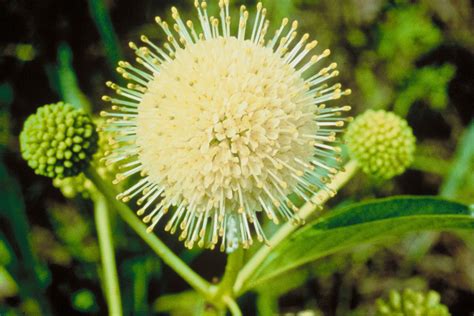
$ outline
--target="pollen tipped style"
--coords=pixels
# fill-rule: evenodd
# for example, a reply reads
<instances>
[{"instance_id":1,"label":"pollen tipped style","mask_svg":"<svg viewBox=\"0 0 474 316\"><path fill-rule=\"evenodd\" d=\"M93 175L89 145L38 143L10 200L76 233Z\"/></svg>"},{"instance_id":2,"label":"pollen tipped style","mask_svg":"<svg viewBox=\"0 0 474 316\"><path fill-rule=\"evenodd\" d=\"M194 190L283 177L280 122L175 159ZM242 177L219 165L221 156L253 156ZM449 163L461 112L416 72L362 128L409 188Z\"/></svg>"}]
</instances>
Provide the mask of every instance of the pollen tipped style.
<instances>
[{"instance_id":1,"label":"pollen tipped style","mask_svg":"<svg viewBox=\"0 0 474 316\"><path fill-rule=\"evenodd\" d=\"M135 199L140 208L137 212L149 226L150 233L162 220L166 231L178 232L189 249L195 245L212 249L220 245L221 251L251 246L255 236L260 241L266 241L261 222L264 215L277 224L286 219L299 224L298 208L287 196L293 192L303 201L310 202L315 193L322 189L335 194L326 186L340 169L338 139L348 118L341 114L350 110L350 106L329 107L326 103L349 94L351 90L342 90L340 84L328 84L338 73L336 63L326 63L330 50L317 50L317 41L309 41L309 34L297 35L298 23L283 19L272 36L268 36L270 28L266 10L259 2L253 17L243 5L236 21L230 14L229 1L220 1L218 17L209 16L206 2L195 1L199 23L183 21L177 9L172 7L173 26L157 17L156 22L166 34L167 42L160 47L145 36L141 36L142 46L130 42L130 47L135 51L137 66L121 61L117 70L129 82L124 88L108 81L107 85L115 91L115 97L104 96L102 100L112 102L112 111L102 113L108 120L107 130L113 132L115 148L105 159L110 163L120 162L123 170L117 175L115 183L137 174L141 177L116 198L126 202Z\"/></svg>"}]
</instances>

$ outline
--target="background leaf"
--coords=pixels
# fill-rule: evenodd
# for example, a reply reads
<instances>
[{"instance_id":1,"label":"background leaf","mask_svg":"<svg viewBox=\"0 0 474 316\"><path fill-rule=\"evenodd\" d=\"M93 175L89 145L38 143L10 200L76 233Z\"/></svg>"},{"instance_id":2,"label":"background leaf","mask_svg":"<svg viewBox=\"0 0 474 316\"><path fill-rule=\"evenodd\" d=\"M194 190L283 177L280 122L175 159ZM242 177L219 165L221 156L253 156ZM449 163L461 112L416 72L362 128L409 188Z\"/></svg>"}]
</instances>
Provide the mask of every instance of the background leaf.
<instances>
[{"instance_id":1,"label":"background leaf","mask_svg":"<svg viewBox=\"0 0 474 316\"><path fill-rule=\"evenodd\" d=\"M16 275L20 278L17 282L28 282L29 286L22 286L20 291L24 297L35 297L44 313L48 313L50 309L49 305L43 296L43 291L50 281L50 272L45 266L41 264L32 249L29 231L30 231L25 209L24 201L18 183L15 178L11 177L1 158L0 160L0 217L1 221L7 223L11 233L15 238L19 252L20 265L8 272L9 274ZM10 282L14 281L11 278Z\"/></svg>"},{"instance_id":2,"label":"background leaf","mask_svg":"<svg viewBox=\"0 0 474 316\"><path fill-rule=\"evenodd\" d=\"M258 271L255 280L249 287L253 287L280 274L314 260L365 242L375 241L387 236L400 235L411 231L457 229L474 228L474 217L470 208L465 205L432 197L398 197L354 204L331 213L311 223L279 246L271 253Z\"/></svg>"},{"instance_id":3,"label":"background leaf","mask_svg":"<svg viewBox=\"0 0 474 316\"><path fill-rule=\"evenodd\" d=\"M458 198L468 202L473 202L473 196L472 191L474 187L474 176L470 170L474 165L474 120L466 130L458 146L453 165L448 176L442 186L440 192L441 196L449 198Z\"/></svg>"}]
</instances>

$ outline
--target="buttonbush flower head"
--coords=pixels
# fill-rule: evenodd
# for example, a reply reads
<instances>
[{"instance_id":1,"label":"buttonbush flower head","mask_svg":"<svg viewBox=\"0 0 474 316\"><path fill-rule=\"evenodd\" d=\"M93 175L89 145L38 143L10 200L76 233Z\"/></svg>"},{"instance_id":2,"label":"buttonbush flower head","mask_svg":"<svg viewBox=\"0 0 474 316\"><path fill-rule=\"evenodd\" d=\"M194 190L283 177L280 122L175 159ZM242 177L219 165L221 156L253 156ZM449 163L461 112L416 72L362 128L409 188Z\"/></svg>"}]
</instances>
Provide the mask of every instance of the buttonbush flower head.
<instances>
[{"instance_id":1,"label":"buttonbush flower head","mask_svg":"<svg viewBox=\"0 0 474 316\"><path fill-rule=\"evenodd\" d=\"M219 2L219 17L208 16L206 1L195 1L199 23L183 21L177 9L172 7L173 26L157 17L156 21L166 34L167 42L161 47L142 35L143 47L130 43L137 56L138 67L121 61L117 71L131 82L124 88L108 81L107 86L116 91L117 97L104 96L103 100L112 102L112 112L102 114L110 119L108 130L118 133L113 141L120 145L106 158L110 163L125 161L122 167L124 171L117 175L116 183L139 172L143 178L117 197L127 201L140 194L138 213L152 230L162 218L168 217L165 230L173 233L180 229L180 237L190 249L195 243L202 247L214 248L221 238L221 250L251 246L255 234L260 242L265 239L259 218L264 214L276 223L284 219L298 222L298 209L286 196L293 191L308 202L317 190L329 190L326 185L338 170L338 151L337 140L346 120L340 113L350 110L350 106L328 107L325 103L351 93L339 84L330 85L326 82L338 75L335 63L320 66L329 55L329 50L316 51L317 41L309 41L309 34L297 36L298 23L283 19L273 36L268 36L270 26L265 8L259 2L252 18L244 5L237 20L231 18L228 0ZM234 23L236 32L230 32Z\"/></svg>"},{"instance_id":2,"label":"buttonbush flower head","mask_svg":"<svg viewBox=\"0 0 474 316\"><path fill-rule=\"evenodd\" d=\"M416 146L416 140L411 129L406 121L393 113L380 110L377 111L369 110L358 117L352 122L348 128L345 138L349 151L353 159L357 161L364 172L369 175L377 179L386 180L403 173L410 164L412 163Z\"/></svg>"},{"instance_id":3,"label":"buttonbush flower head","mask_svg":"<svg viewBox=\"0 0 474 316\"><path fill-rule=\"evenodd\" d=\"M434 291L430 291L427 293L418 292L407 288L403 293L393 290L391 291L387 300L383 300L381 299L377 300L377 316L449 316L451 315L447 307L440 302L440 295Z\"/></svg>"},{"instance_id":4,"label":"buttonbush flower head","mask_svg":"<svg viewBox=\"0 0 474 316\"><path fill-rule=\"evenodd\" d=\"M89 116L81 110L75 109L72 105L59 102L59 103L47 105L40 107L35 114L31 115L26 121L20 136L20 143L22 156L26 160L28 164L37 174L53 178L61 178L74 176L79 174L88 166L91 159L97 148L97 142L98 136L94 124Z\"/></svg>"},{"instance_id":5,"label":"buttonbush flower head","mask_svg":"<svg viewBox=\"0 0 474 316\"><path fill-rule=\"evenodd\" d=\"M103 130L105 122L103 119L95 118L93 120L97 127L98 133L98 148L92 159L91 164L96 170L99 175L106 179L111 179L117 171L116 165L106 165L102 159L104 155L111 151L113 147L108 141L109 133L105 133ZM57 178L53 179L53 185L61 190L63 195L68 198L73 198L79 195L85 198L90 198L96 189L93 183L82 173L76 176L64 178Z\"/></svg>"}]
</instances>

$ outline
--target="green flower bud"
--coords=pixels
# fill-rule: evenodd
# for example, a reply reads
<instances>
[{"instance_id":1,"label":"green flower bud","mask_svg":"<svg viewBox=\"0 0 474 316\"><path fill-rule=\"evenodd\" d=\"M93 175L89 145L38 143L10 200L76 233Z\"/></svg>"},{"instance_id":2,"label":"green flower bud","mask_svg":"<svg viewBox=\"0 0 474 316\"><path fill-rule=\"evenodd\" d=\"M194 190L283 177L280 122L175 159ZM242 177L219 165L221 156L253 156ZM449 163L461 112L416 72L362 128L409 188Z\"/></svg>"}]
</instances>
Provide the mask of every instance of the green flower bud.
<instances>
[{"instance_id":1,"label":"green flower bud","mask_svg":"<svg viewBox=\"0 0 474 316\"><path fill-rule=\"evenodd\" d=\"M22 155L30 167L35 170L35 173L52 178L61 178L74 176L79 174L88 166L91 159L97 148L98 135L94 124L89 116L81 110L77 110L71 105L60 102L59 103L47 105L40 107L35 114L31 115L26 121L20 136L20 143Z\"/></svg>"},{"instance_id":2,"label":"green flower bud","mask_svg":"<svg viewBox=\"0 0 474 316\"><path fill-rule=\"evenodd\" d=\"M79 195L85 198L89 198L91 193L94 188L93 184L84 174L80 174L73 177L61 178L57 178L53 179L53 186L60 189L63 195L67 198L73 198Z\"/></svg>"},{"instance_id":3,"label":"green flower bud","mask_svg":"<svg viewBox=\"0 0 474 316\"><path fill-rule=\"evenodd\" d=\"M402 293L393 290L391 291L387 300L379 299L376 301L377 309L376 316L449 316L451 315L447 307L440 303L440 295L434 291L430 291L427 293L418 292L410 289L406 289Z\"/></svg>"},{"instance_id":4,"label":"green flower bud","mask_svg":"<svg viewBox=\"0 0 474 316\"><path fill-rule=\"evenodd\" d=\"M104 178L108 178L112 180L117 171L115 164L110 164L106 165L102 159L107 153L113 149L113 145L109 141L109 133L104 131L105 121L100 118L94 118L93 120L97 127L98 133L98 149L93 157L92 164L98 173ZM83 174L80 174L76 176L60 179L56 177L53 181L53 186L60 189L63 195L67 198L73 198L79 195L83 198L87 199L94 193L95 187L91 181Z\"/></svg>"},{"instance_id":5,"label":"green flower bud","mask_svg":"<svg viewBox=\"0 0 474 316\"><path fill-rule=\"evenodd\" d=\"M393 113L381 110L377 111L369 110L355 119L350 125L347 131L345 138L351 157L357 161L364 172L377 179L386 180L403 173L409 165L413 162L416 145L416 139L406 121Z\"/></svg>"}]
</instances>

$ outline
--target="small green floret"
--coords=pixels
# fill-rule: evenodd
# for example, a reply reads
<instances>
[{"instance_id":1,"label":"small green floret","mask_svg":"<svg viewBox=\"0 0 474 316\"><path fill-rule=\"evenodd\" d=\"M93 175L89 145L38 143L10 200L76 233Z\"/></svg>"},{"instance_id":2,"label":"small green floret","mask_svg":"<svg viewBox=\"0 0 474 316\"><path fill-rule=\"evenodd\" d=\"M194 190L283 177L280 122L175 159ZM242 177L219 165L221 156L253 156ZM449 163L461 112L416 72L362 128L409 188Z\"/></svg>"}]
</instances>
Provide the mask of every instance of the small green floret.
<instances>
[{"instance_id":1,"label":"small green floret","mask_svg":"<svg viewBox=\"0 0 474 316\"><path fill-rule=\"evenodd\" d=\"M53 186L60 189L63 195L67 198L75 198L76 196L80 196L84 198L90 198L90 193L94 190L94 186L90 180L83 174L78 175L73 177L61 178L57 178L53 179Z\"/></svg>"},{"instance_id":2,"label":"small green floret","mask_svg":"<svg viewBox=\"0 0 474 316\"><path fill-rule=\"evenodd\" d=\"M345 138L351 157L357 161L364 172L377 179L386 180L403 173L409 165L413 162L416 145L416 140L411 129L408 125L406 121L393 113L381 110L377 111L369 110L355 119L348 129Z\"/></svg>"},{"instance_id":3,"label":"small green floret","mask_svg":"<svg viewBox=\"0 0 474 316\"><path fill-rule=\"evenodd\" d=\"M60 102L59 103L47 105L40 107L35 114L31 115L26 121L20 136L20 143L22 155L30 167L35 170L35 173L52 178L61 178L75 176L82 172L88 165L97 148L98 135L94 124L89 116L81 110L76 109L71 105Z\"/></svg>"},{"instance_id":4,"label":"small green floret","mask_svg":"<svg viewBox=\"0 0 474 316\"><path fill-rule=\"evenodd\" d=\"M409 289L405 289L402 293L394 290L391 291L387 300L380 299L376 301L377 307L377 316L449 316L451 315L447 307L440 302L440 295L434 291L429 291L427 294Z\"/></svg>"}]
</instances>

